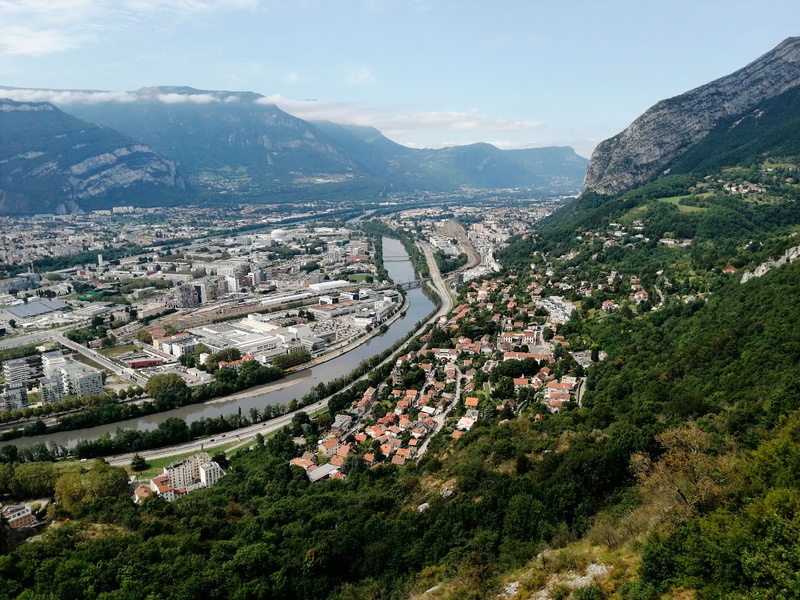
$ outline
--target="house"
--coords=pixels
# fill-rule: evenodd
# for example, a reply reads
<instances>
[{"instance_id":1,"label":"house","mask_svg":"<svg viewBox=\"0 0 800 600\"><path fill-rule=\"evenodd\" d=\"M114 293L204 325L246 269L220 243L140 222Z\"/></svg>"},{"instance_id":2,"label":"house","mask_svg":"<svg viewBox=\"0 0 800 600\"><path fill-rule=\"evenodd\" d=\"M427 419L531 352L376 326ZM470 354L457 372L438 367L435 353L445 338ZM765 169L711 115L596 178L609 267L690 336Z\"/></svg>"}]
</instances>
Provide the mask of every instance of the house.
<instances>
[{"instance_id":1,"label":"house","mask_svg":"<svg viewBox=\"0 0 800 600\"><path fill-rule=\"evenodd\" d=\"M33 526L36 522L29 506L21 505L9 505L2 508L2 514L8 523L10 527L16 529Z\"/></svg>"},{"instance_id":2,"label":"house","mask_svg":"<svg viewBox=\"0 0 800 600\"><path fill-rule=\"evenodd\" d=\"M151 497L153 497L154 493L152 489L148 486L144 484L140 485L134 490L133 497L134 502L138 504Z\"/></svg>"},{"instance_id":3,"label":"house","mask_svg":"<svg viewBox=\"0 0 800 600\"><path fill-rule=\"evenodd\" d=\"M162 475L151 480L151 488L154 493L160 497L164 498L168 502L172 502L186 491L183 490L176 490L170 483L169 475Z\"/></svg>"},{"instance_id":4,"label":"house","mask_svg":"<svg viewBox=\"0 0 800 600\"><path fill-rule=\"evenodd\" d=\"M461 430L468 431L472 429L476 422L476 419L468 417L463 417L459 419L456 428Z\"/></svg>"},{"instance_id":5,"label":"house","mask_svg":"<svg viewBox=\"0 0 800 600\"><path fill-rule=\"evenodd\" d=\"M339 472L339 467L330 463L326 464L307 471L307 477L312 484L322 480L335 477Z\"/></svg>"},{"instance_id":6,"label":"house","mask_svg":"<svg viewBox=\"0 0 800 600\"><path fill-rule=\"evenodd\" d=\"M465 406L468 408L477 408L479 403L479 399L476 397L467 397L465 401Z\"/></svg>"},{"instance_id":7,"label":"house","mask_svg":"<svg viewBox=\"0 0 800 600\"><path fill-rule=\"evenodd\" d=\"M324 454L327 459L334 455L338 451L339 445L339 441L335 437L319 443L320 451Z\"/></svg>"},{"instance_id":8,"label":"house","mask_svg":"<svg viewBox=\"0 0 800 600\"><path fill-rule=\"evenodd\" d=\"M289 463L294 466L301 468L306 472L307 472L311 469L316 466L314 462L310 460L300 457L290 459Z\"/></svg>"},{"instance_id":9,"label":"house","mask_svg":"<svg viewBox=\"0 0 800 600\"><path fill-rule=\"evenodd\" d=\"M617 304L610 300L607 300L602 303L602 310L606 312L611 312L619 308Z\"/></svg>"},{"instance_id":10,"label":"house","mask_svg":"<svg viewBox=\"0 0 800 600\"><path fill-rule=\"evenodd\" d=\"M331 426L331 431L339 435L340 435L348 431L352 425L353 420L351 416L343 413L336 414L336 416Z\"/></svg>"},{"instance_id":11,"label":"house","mask_svg":"<svg viewBox=\"0 0 800 600\"><path fill-rule=\"evenodd\" d=\"M569 401L574 390L574 384L570 382L549 381L546 386L545 391L545 398L549 400L554 399Z\"/></svg>"}]
</instances>

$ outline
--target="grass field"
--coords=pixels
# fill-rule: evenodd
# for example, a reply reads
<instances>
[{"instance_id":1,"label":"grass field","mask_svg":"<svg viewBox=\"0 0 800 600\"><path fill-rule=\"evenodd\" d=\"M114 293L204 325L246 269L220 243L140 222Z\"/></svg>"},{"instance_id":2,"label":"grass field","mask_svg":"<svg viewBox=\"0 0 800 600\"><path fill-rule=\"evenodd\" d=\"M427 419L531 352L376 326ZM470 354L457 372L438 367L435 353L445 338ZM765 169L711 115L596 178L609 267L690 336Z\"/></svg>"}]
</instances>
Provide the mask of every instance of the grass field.
<instances>
[{"instance_id":1,"label":"grass field","mask_svg":"<svg viewBox=\"0 0 800 600\"><path fill-rule=\"evenodd\" d=\"M662 198L657 201L661 202L675 205L679 210L681 212L691 213L692 212L702 212L708 209L700 207L692 206L688 206L680 204L680 201L688 196L674 196L676 197Z\"/></svg>"},{"instance_id":2,"label":"grass field","mask_svg":"<svg viewBox=\"0 0 800 600\"><path fill-rule=\"evenodd\" d=\"M84 364L100 371L104 371L105 367L93 361L80 353L73 354L73 358L76 362L80 362Z\"/></svg>"},{"instance_id":3,"label":"grass field","mask_svg":"<svg viewBox=\"0 0 800 600\"><path fill-rule=\"evenodd\" d=\"M348 280L359 283L365 281L369 277L373 277L373 275L366 273L359 273L353 274L348 275Z\"/></svg>"},{"instance_id":4,"label":"grass field","mask_svg":"<svg viewBox=\"0 0 800 600\"><path fill-rule=\"evenodd\" d=\"M102 354L107 357L113 357L135 352L138 348L133 344L126 344L128 345L118 346L114 347L100 350L100 354Z\"/></svg>"},{"instance_id":5,"label":"grass field","mask_svg":"<svg viewBox=\"0 0 800 600\"><path fill-rule=\"evenodd\" d=\"M147 470L137 473L131 470L129 465L124 467L129 475L135 475L140 479L151 479L162 474L164 467L178 460L197 454L197 452L188 452L162 458L149 460L147 461L150 466ZM217 446L209 450L210 456L219 452L225 452L231 448L241 443L239 440L234 440L229 443L221 446Z\"/></svg>"}]
</instances>

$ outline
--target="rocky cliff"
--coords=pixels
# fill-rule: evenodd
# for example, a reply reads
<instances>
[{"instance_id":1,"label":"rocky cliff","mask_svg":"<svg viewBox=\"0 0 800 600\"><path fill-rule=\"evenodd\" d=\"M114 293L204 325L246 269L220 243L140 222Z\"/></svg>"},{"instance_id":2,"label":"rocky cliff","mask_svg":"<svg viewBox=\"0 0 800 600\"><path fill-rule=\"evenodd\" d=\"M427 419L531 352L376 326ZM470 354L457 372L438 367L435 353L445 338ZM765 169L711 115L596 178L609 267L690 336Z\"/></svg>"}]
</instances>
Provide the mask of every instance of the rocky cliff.
<instances>
[{"instance_id":1,"label":"rocky cliff","mask_svg":"<svg viewBox=\"0 0 800 600\"><path fill-rule=\"evenodd\" d=\"M175 163L161 156L151 148L113 130L85 122L64 113L50 103L18 102L0 99L0 214L66 213L114 206L123 195L140 205L181 202L185 192L182 179L178 176Z\"/></svg>"},{"instance_id":2,"label":"rocky cliff","mask_svg":"<svg viewBox=\"0 0 800 600\"><path fill-rule=\"evenodd\" d=\"M666 165L699 142L722 120L746 114L762 102L800 85L800 36L784 40L774 49L738 71L681 95L660 102L649 109L621 133L601 143L594 151L585 178L585 188L606 195L620 193L652 177L664 169Z\"/></svg>"}]
</instances>

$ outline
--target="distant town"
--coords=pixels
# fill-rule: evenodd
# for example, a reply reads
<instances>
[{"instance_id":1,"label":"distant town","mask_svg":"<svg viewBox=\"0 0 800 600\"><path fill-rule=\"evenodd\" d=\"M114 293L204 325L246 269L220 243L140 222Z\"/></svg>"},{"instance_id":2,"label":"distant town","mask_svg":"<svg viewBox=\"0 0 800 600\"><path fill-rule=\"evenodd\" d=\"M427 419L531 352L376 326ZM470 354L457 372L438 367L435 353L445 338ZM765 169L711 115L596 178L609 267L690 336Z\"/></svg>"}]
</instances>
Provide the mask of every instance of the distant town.
<instances>
[{"instance_id":1,"label":"distant town","mask_svg":"<svg viewBox=\"0 0 800 600\"><path fill-rule=\"evenodd\" d=\"M395 362L388 380L368 390L310 439L296 438L308 451L291 461L313 481L344 476L354 459L369 467L386 462L397 466L423 455L434 434L444 429L455 439L489 413L518 411L520 391L523 405L538 400L543 410L558 411L564 402L579 402L582 379L553 368L570 344L555 332L558 325L567 321L576 305L553 293L541 295L542 286L529 286L529 300L517 306L514 275L498 281L500 266L494 256L514 235L527 235L562 199L524 203L465 206L376 207L344 221L297 207L266 217L246 206L238 211L122 208L79 215L7 219L2 235L6 278L1 280L0 353L30 347L23 357L8 355L3 362L3 388L0 422L9 431L42 422L51 425L105 393L123 402L153 402L146 390L151 379L160 375L178 376L189 388L213 382L219 368L236 372L247 363L298 369L354 348L404 311L407 288L424 284L427 276L409 275L408 281L390 281L384 266L396 258L384 254L382 230L413 241L435 265L452 265L452 286L461 285L463 302L437 320L421 351L411 350ZM182 462L194 475L185 477L177 467L135 490L139 500L154 494L170 499L214 483L225 472L206 455ZM506 401L493 401L486 378L506 360L525 368L500 368L512 374ZM494 335L483 333L475 339L461 330L477 319L494 322ZM567 278L553 283L552 292L570 292ZM575 353L575 359L589 366L587 351Z\"/></svg>"}]
</instances>

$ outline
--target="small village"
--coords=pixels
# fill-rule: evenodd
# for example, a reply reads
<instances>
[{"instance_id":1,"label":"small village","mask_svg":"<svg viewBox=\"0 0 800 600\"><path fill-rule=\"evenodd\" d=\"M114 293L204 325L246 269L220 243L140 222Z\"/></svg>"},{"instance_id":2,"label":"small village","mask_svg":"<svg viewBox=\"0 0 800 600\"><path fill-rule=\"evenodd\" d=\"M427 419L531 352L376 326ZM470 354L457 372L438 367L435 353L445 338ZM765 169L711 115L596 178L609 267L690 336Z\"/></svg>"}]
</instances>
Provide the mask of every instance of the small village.
<instances>
[{"instance_id":1,"label":"small village","mask_svg":"<svg viewBox=\"0 0 800 600\"><path fill-rule=\"evenodd\" d=\"M498 427L525 408L539 420L545 411L558 412L565 406L579 406L584 380L582 362L591 363L583 353L569 354L570 342L556 332L558 323L566 322L575 306L561 299L548 299L557 321L550 320L542 298L533 299L521 306L513 299L514 286L485 279L468 284L467 302L454 308L449 317L442 317L422 340L426 346L398 358L389 378L377 387L370 387L345 411L336 415L327 434L321 438L315 451L308 450L288 462L305 471L311 483L331 478L343 478L355 464L371 469L384 464L399 466L423 456L432 437L440 431L457 441L481 421L498 421ZM473 339L463 332L477 329L494 331ZM568 374L562 370L568 367L581 375Z\"/></svg>"}]
</instances>

